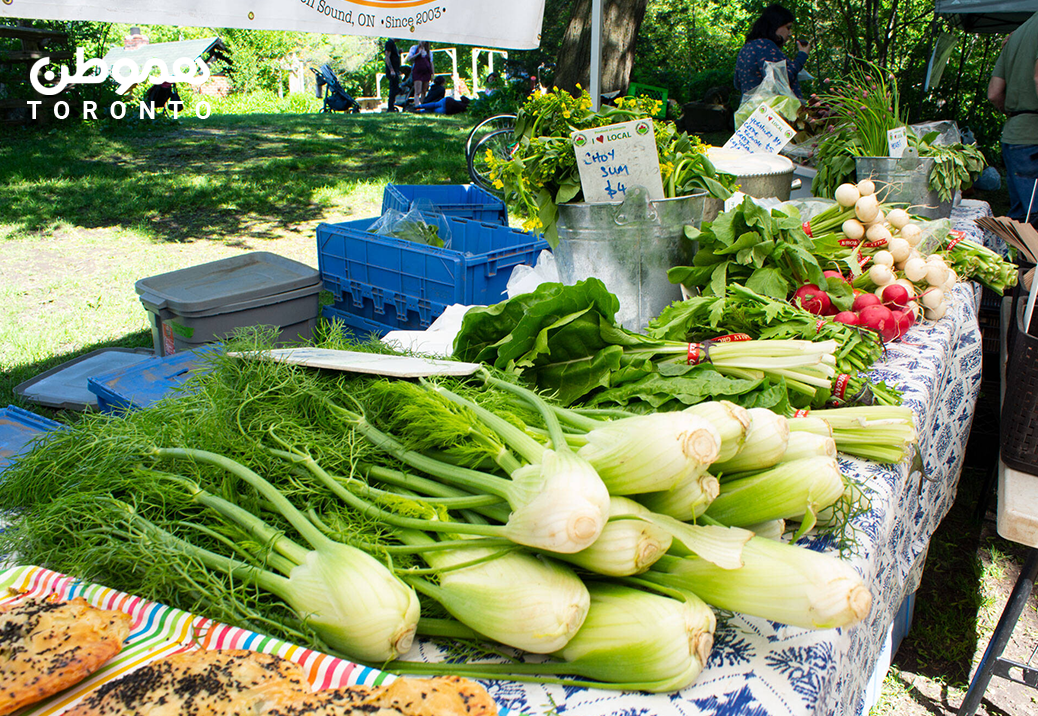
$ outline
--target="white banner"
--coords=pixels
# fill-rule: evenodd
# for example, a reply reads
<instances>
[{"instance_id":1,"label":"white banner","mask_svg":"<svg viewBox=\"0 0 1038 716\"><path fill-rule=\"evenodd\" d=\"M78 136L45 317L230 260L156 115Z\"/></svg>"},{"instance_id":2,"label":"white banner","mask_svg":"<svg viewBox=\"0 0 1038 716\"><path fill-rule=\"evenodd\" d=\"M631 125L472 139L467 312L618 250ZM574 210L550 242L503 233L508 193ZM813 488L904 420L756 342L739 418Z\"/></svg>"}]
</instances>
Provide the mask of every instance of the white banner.
<instances>
[{"instance_id":1,"label":"white banner","mask_svg":"<svg viewBox=\"0 0 1038 716\"><path fill-rule=\"evenodd\" d=\"M362 35L419 41L448 42L467 45L512 49L531 49L539 46L545 0L163 0L4 0L0 5L0 17L64 20L83 20L140 24L297 31L327 34Z\"/></svg>"}]
</instances>

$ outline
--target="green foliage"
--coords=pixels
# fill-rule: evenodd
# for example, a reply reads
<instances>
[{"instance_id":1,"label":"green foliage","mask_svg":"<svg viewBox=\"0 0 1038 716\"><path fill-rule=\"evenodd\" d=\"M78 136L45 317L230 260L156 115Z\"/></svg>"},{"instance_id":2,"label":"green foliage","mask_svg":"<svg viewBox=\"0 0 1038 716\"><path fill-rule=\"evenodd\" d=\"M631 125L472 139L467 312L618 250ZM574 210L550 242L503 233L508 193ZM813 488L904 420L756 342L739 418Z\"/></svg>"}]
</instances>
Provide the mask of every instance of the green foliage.
<instances>
[{"instance_id":1,"label":"green foliage","mask_svg":"<svg viewBox=\"0 0 1038 716\"><path fill-rule=\"evenodd\" d=\"M324 101L309 93L288 93L280 97L272 90L255 90L257 91L232 93L226 97L206 97L195 94L190 99L185 95L186 109L190 115L194 117L194 110L200 101L208 101L213 115L234 115L260 113L265 114L295 114L319 112Z\"/></svg>"},{"instance_id":2,"label":"green foliage","mask_svg":"<svg viewBox=\"0 0 1038 716\"><path fill-rule=\"evenodd\" d=\"M636 45L636 58L632 73L632 81L669 88L671 97L681 103L700 100L707 91L715 87L732 87L736 56L743 43L745 34L752 22L753 13L739 4L711 1L703 3L692 0L663 0L649 3Z\"/></svg>"},{"instance_id":3,"label":"green foliage","mask_svg":"<svg viewBox=\"0 0 1038 716\"><path fill-rule=\"evenodd\" d=\"M522 80L514 80L503 84L490 93L481 91L477 97L473 99L466 111L477 121L499 114L516 114L528 95L528 84Z\"/></svg>"}]
</instances>

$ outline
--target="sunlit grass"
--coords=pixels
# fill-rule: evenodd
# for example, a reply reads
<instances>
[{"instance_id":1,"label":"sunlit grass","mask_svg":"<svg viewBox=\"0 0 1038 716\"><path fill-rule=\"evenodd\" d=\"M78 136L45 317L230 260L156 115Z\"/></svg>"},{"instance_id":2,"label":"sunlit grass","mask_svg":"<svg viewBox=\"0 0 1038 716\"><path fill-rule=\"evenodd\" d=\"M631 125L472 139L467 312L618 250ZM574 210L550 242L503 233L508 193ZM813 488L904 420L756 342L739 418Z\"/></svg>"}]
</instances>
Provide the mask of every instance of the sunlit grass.
<instances>
[{"instance_id":1,"label":"sunlit grass","mask_svg":"<svg viewBox=\"0 0 1038 716\"><path fill-rule=\"evenodd\" d=\"M466 118L407 115L332 115L311 113L230 115L157 123L133 130L123 127L71 124L44 130L6 130L0 141L0 334L0 406L20 402L13 393L14 386L62 362L102 346L152 346L148 316L133 286L139 279L229 256L248 248L264 250L266 241L291 243L292 257L316 266L316 224L322 221L334 222L379 215L386 183L468 183L463 149L468 127Z\"/></svg>"}]
</instances>

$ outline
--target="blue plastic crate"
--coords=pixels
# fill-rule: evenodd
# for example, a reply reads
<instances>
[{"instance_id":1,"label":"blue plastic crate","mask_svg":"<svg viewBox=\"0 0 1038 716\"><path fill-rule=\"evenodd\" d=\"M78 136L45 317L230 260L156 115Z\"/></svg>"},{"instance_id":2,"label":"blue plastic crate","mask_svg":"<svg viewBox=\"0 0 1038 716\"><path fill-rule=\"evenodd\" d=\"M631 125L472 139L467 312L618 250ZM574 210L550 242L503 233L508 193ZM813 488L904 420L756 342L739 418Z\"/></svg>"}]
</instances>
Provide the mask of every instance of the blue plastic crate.
<instances>
[{"instance_id":1,"label":"blue plastic crate","mask_svg":"<svg viewBox=\"0 0 1038 716\"><path fill-rule=\"evenodd\" d=\"M15 406L10 405L0 411L0 474L13 462L15 457L29 449L34 439L48 432L63 427L60 423Z\"/></svg>"},{"instance_id":2,"label":"blue plastic crate","mask_svg":"<svg viewBox=\"0 0 1038 716\"><path fill-rule=\"evenodd\" d=\"M382 214L386 213L389 208L407 213L418 201L421 209L426 209L425 202L431 204L430 210L444 214L450 217L468 219L507 226L508 220L506 204L499 198L477 186L471 185L404 185L388 184L384 190Z\"/></svg>"},{"instance_id":3,"label":"blue plastic crate","mask_svg":"<svg viewBox=\"0 0 1038 716\"><path fill-rule=\"evenodd\" d=\"M163 357L154 357L139 363L114 370L88 379L87 386L91 393L96 394L99 410L108 413L119 413L148 406L174 393L192 376L205 369L205 354L217 349L217 345L209 344L193 350L179 352Z\"/></svg>"},{"instance_id":4,"label":"blue plastic crate","mask_svg":"<svg viewBox=\"0 0 1038 716\"><path fill-rule=\"evenodd\" d=\"M324 306L322 310L322 317L329 321L341 324L343 329L358 338L365 338L373 334L382 337L396 328L367 319L352 313L336 309L330 306Z\"/></svg>"},{"instance_id":5,"label":"blue plastic crate","mask_svg":"<svg viewBox=\"0 0 1038 716\"><path fill-rule=\"evenodd\" d=\"M549 246L543 238L516 229L469 220L426 215L426 220L437 225L442 237L449 231L451 248L447 249L371 234L365 230L378 219L367 219L335 224L321 224L317 227L318 263L325 288L333 294L333 308L392 329L423 330L451 304L486 305L504 301L507 282L514 267L521 264L534 265L540 252Z\"/></svg>"}]
</instances>

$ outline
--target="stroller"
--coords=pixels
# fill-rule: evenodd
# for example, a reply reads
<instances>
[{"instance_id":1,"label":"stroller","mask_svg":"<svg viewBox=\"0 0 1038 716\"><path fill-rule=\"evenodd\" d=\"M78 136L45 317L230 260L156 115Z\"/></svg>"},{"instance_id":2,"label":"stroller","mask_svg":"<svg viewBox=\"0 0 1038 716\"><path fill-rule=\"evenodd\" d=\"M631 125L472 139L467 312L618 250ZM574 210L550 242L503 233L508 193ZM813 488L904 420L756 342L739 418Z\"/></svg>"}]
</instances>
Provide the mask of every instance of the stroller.
<instances>
[{"instance_id":1,"label":"stroller","mask_svg":"<svg viewBox=\"0 0 1038 716\"><path fill-rule=\"evenodd\" d=\"M316 76L316 94L318 98L323 96L324 102L320 112L334 112L338 111L350 113L359 113L361 108L358 102L348 94L347 94L329 65L324 63L319 70L312 69Z\"/></svg>"}]
</instances>

